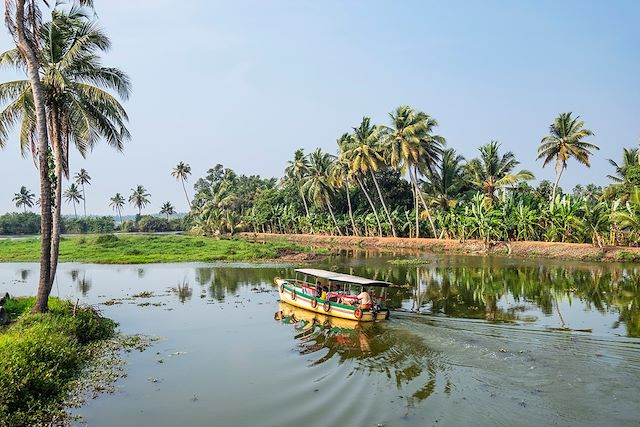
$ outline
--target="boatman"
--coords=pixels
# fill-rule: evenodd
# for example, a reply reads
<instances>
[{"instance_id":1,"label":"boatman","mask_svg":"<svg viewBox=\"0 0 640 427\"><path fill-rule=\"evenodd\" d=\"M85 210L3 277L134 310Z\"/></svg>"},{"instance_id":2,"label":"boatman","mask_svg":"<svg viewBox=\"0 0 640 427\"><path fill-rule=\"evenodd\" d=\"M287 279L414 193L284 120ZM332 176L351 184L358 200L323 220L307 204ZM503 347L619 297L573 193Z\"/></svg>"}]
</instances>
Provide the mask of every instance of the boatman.
<instances>
[{"instance_id":1,"label":"boatman","mask_svg":"<svg viewBox=\"0 0 640 427\"><path fill-rule=\"evenodd\" d=\"M370 295L367 291L366 288L363 287L362 291L357 297L360 303L359 308L362 309L370 309L372 306L372 299Z\"/></svg>"}]
</instances>

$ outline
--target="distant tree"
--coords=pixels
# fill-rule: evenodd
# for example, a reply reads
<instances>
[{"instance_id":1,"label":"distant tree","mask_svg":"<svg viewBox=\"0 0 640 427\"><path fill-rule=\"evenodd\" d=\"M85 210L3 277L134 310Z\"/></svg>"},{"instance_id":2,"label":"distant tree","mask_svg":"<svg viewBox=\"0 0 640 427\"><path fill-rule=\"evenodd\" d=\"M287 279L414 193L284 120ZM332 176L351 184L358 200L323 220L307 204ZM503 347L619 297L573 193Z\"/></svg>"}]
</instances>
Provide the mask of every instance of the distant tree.
<instances>
[{"instance_id":1,"label":"distant tree","mask_svg":"<svg viewBox=\"0 0 640 427\"><path fill-rule=\"evenodd\" d=\"M150 195L147 191L142 185L138 185L135 189L131 189L132 193L129 198L129 202L138 209L140 216L141 214L141 209L147 206L150 202Z\"/></svg>"},{"instance_id":2,"label":"distant tree","mask_svg":"<svg viewBox=\"0 0 640 427\"><path fill-rule=\"evenodd\" d=\"M74 212L75 217L77 218L76 204L78 204L85 198L82 194L76 184L72 183L69 187L64 193L63 196L66 201L73 204Z\"/></svg>"},{"instance_id":3,"label":"distant tree","mask_svg":"<svg viewBox=\"0 0 640 427\"><path fill-rule=\"evenodd\" d=\"M600 147L582 140L585 138L594 134L590 129L584 129L584 121L579 121L580 115L573 119L571 111L568 113L561 113L550 126L550 135L542 138L541 143L538 149L538 155L537 159L543 159L543 167L555 159L556 179L554 183L551 200L555 200L555 196L559 182L563 172L566 168L569 159L573 157L580 163L590 168L589 156L593 154L591 150L599 150Z\"/></svg>"},{"instance_id":4,"label":"distant tree","mask_svg":"<svg viewBox=\"0 0 640 427\"><path fill-rule=\"evenodd\" d=\"M285 172L286 177L292 180L298 191L303 202L307 219L309 220L310 216L308 205L305 195L302 189L305 180L308 176L310 171L310 166L308 156L305 154L303 149L296 149L293 160L287 161L288 166L286 167ZM313 229L311 227L311 233L313 233Z\"/></svg>"},{"instance_id":5,"label":"distant tree","mask_svg":"<svg viewBox=\"0 0 640 427\"><path fill-rule=\"evenodd\" d=\"M84 214L85 219L87 215L86 212L86 201L85 184L90 186L91 178L86 170L82 168L78 173L76 173L75 177L76 184L81 185L82 189L82 195Z\"/></svg>"},{"instance_id":6,"label":"distant tree","mask_svg":"<svg viewBox=\"0 0 640 427\"><path fill-rule=\"evenodd\" d=\"M160 213L166 215L168 220L170 215L174 215L176 213L174 208L171 202L166 202L161 206Z\"/></svg>"},{"instance_id":7,"label":"distant tree","mask_svg":"<svg viewBox=\"0 0 640 427\"><path fill-rule=\"evenodd\" d=\"M27 208L33 208L34 204L35 195L28 190L25 186L21 186L20 192L14 194L13 203L14 201L17 208L23 207L25 213L27 210Z\"/></svg>"},{"instance_id":8,"label":"distant tree","mask_svg":"<svg viewBox=\"0 0 640 427\"><path fill-rule=\"evenodd\" d=\"M121 211L125 204L125 199L120 193L116 193L113 197L110 198L110 202L109 205L117 212L119 217L120 223L121 224L123 223L122 218Z\"/></svg>"},{"instance_id":9,"label":"distant tree","mask_svg":"<svg viewBox=\"0 0 640 427\"><path fill-rule=\"evenodd\" d=\"M190 165L181 161L177 165L172 171L171 174L173 176L182 183L183 190L185 194L187 201L189 209L191 208L191 203L188 194L186 190L185 182L187 181L189 175L191 175L191 169Z\"/></svg>"}]
</instances>

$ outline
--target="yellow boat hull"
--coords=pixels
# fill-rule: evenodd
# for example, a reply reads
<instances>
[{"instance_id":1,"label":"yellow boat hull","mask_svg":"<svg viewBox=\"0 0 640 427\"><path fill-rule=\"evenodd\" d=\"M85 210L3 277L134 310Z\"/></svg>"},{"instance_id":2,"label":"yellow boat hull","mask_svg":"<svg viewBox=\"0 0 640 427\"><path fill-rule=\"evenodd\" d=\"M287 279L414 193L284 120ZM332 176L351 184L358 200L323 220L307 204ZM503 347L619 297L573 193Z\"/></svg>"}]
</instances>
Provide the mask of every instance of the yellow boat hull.
<instances>
[{"instance_id":1,"label":"yellow boat hull","mask_svg":"<svg viewBox=\"0 0 640 427\"><path fill-rule=\"evenodd\" d=\"M327 316L337 317L338 318L362 322L371 322L375 320L382 320L388 318L388 311L381 311L376 316L370 311L362 310L360 319L356 316L357 312L356 307L344 305L339 303L326 301L304 292L301 287L295 285L285 279L277 278L273 281L277 286L281 301L300 308Z\"/></svg>"}]
</instances>

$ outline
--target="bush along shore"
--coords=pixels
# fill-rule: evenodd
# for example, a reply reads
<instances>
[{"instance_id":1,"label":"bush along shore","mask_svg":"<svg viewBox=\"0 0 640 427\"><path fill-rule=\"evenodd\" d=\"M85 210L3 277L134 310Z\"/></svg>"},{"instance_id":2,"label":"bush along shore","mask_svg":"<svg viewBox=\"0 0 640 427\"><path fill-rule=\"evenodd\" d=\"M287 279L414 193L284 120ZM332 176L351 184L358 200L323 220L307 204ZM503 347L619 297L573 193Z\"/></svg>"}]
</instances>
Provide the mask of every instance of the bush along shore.
<instances>
[{"instance_id":1,"label":"bush along shore","mask_svg":"<svg viewBox=\"0 0 640 427\"><path fill-rule=\"evenodd\" d=\"M346 248L378 249L391 251L398 250L417 251L423 253L448 254L510 256L524 258L543 258L588 261L623 262L640 262L640 248L620 246L600 248L591 244L527 241L507 241L487 242L480 240L467 240L463 241L448 239L409 238L336 236L321 235L254 233L241 233L239 237L254 242L303 242L308 245L315 245L329 249Z\"/></svg>"},{"instance_id":2,"label":"bush along shore","mask_svg":"<svg viewBox=\"0 0 640 427\"><path fill-rule=\"evenodd\" d=\"M64 409L70 397L74 392L83 371L100 353L100 344L114 342L116 324L111 320L103 317L94 308L77 306L70 302L52 298L49 302L50 312L43 314L30 314L35 298L11 298L4 302L4 306L12 322L0 328L0 426L65 425L67 421Z\"/></svg>"},{"instance_id":3,"label":"bush along shore","mask_svg":"<svg viewBox=\"0 0 640 427\"><path fill-rule=\"evenodd\" d=\"M269 260L278 259L296 261L302 261L306 258L314 259L313 254L308 254L309 250L298 244L283 242L255 243L239 239L226 240L207 237L183 235L122 235L105 234L101 235L77 236L62 238L60 245L60 262L84 262L110 264L127 264L177 262L242 261L251 260ZM0 240L0 262L31 262L39 260L40 240L35 238L30 239Z\"/></svg>"}]
</instances>

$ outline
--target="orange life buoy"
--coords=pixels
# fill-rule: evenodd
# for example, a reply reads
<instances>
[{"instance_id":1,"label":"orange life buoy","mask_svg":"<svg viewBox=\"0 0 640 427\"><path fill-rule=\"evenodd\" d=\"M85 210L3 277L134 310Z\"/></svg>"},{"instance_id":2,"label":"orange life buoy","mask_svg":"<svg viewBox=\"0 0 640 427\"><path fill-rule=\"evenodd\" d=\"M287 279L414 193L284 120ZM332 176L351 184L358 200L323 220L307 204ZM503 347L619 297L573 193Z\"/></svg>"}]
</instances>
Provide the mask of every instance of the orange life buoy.
<instances>
[{"instance_id":1,"label":"orange life buoy","mask_svg":"<svg viewBox=\"0 0 640 427\"><path fill-rule=\"evenodd\" d=\"M273 281L275 285L278 285L278 280L282 279L278 276L277 276L275 277L274 277Z\"/></svg>"},{"instance_id":2,"label":"orange life buoy","mask_svg":"<svg viewBox=\"0 0 640 427\"><path fill-rule=\"evenodd\" d=\"M360 320L362 318L363 314L362 309L358 308L357 307L354 311L354 315L357 320Z\"/></svg>"},{"instance_id":3,"label":"orange life buoy","mask_svg":"<svg viewBox=\"0 0 640 427\"><path fill-rule=\"evenodd\" d=\"M325 312L329 312L331 308L330 302L329 301L325 301L323 305L323 308Z\"/></svg>"},{"instance_id":4,"label":"orange life buoy","mask_svg":"<svg viewBox=\"0 0 640 427\"><path fill-rule=\"evenodd\" d=\"M314 297L311 301L311 306L312 308L316 308L317 306L317 299Z\"/></svg>"}]
</instances>

